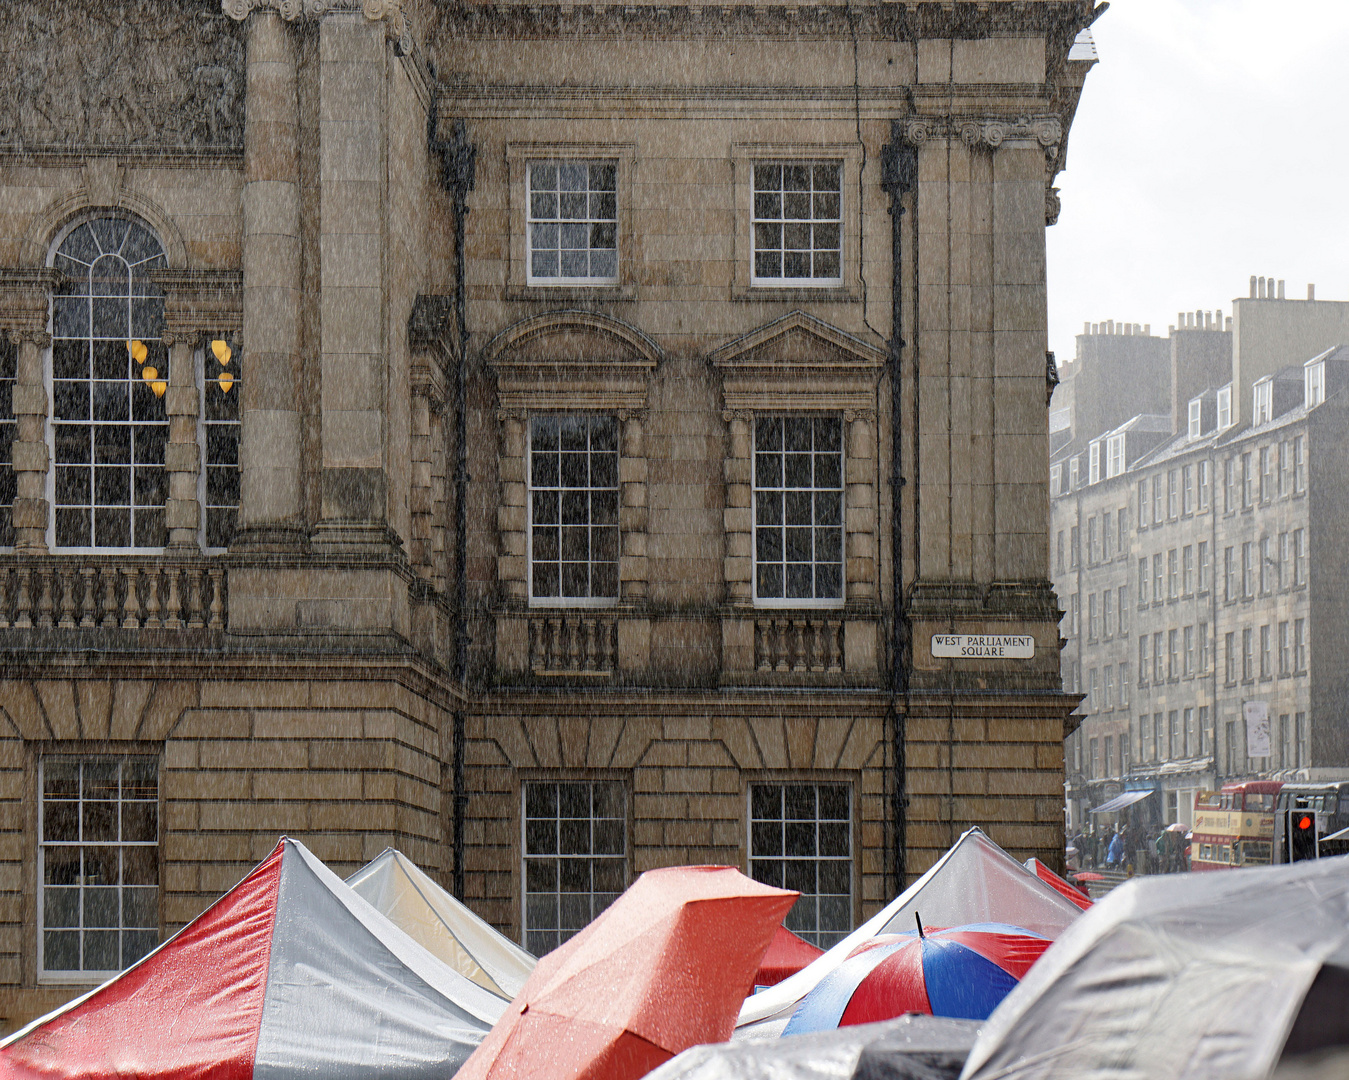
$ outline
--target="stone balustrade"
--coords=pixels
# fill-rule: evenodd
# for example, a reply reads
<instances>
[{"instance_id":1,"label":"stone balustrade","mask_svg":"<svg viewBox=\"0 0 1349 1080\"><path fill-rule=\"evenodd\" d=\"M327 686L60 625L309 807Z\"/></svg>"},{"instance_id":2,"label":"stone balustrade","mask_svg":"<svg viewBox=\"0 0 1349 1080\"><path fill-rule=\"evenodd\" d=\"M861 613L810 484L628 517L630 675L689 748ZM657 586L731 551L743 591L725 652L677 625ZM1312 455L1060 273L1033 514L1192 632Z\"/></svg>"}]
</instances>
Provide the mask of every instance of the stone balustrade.
<instances>
[{"instance_id":1,"label":"stone balustrade","mask_svg":"<svg viewBox=\"0 0 1349 1080\"><path fill-rule=\"evenodd\" d=\"M842 673L844 669L844 621L839 613L784 612L780 614L763 614L756 617L754 624L754 647L755 669L760 672L795 673Z\"/></svg>"},{"instance_id":2,"label":"stone balustrade","mask_svg":"<svg viewBox=\"0 0 1349 1080\"><path fill-rule=\"evenodd\" d=\"M578 611L574 612L558 612L531 617L529 621L529 662L531 672L536 675L585 675L610 676L618 668L617 622L616 616Z\"/></svg>"},{"instance_id":3,"label":"stone balustrade","mask_svg":"<svg viewBox=\"0 0 1349 1080\"><path fill-rule=\"evenodd\" d=\"M225 568L218 560L163 557L67 556L28 557L16 556L0 559L0 629L224 630L227 618L227 581Z\"/></svg>"}]
</instances>

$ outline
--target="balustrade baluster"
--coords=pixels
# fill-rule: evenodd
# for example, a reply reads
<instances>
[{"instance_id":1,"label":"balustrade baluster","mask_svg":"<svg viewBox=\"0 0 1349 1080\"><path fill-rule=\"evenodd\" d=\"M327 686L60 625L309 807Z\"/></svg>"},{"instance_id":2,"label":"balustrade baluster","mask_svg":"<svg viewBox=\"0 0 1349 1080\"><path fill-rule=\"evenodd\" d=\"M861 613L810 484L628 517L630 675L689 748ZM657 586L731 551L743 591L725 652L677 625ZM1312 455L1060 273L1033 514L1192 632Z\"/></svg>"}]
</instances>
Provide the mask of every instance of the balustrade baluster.
<instances>
[{"instance_id":1,"label":"balustrade baluster","mask_svg":"<svg viewBox=\"0 0 1349 1080\"><path fill-rule=\"evenodd\" d=\"M192 567L187 570L188 584L188 613L187 626L194 628L202 628L205 624L203 616L202 591L202 576L204 572L201 568Z\"/></svg>"},{"instance_id":2,"label":"balustrade baluster","mask_svg":"<svg viewBox=\"0 0 1349 1080\"><path fill-rule=\"evenodd\" d=\"M73 628L77 625L75 617L76 611L76 598L75 593L78 571L67 570L64 574L53 566L51 573L53 589L59 584L60 594L59 619L57 625L63 628ZM55 604L55 596L52 603Z\"/></svg>"},{"instance_id":3,"label":"balustrade baluster","mask_svg":"<svg viewBox=\"0 0 1349 1080\"><path fill-rule=\"evenodd\" d=\"M843 670L842 666L843 656L843 620L833 619L828 621L828 640L830 648L828 671L832 673L839 673Z\"/></svg>"},{"instance_id":4,"label":"balustrade baluster","mask_svg":"<svg viewBox=\"0 0 1349 1080\"><path fill-rule=\"evenodd\" d=\"M567 669L574 671L579 670L581 665L581 641L579 620L574 616L564 618L568 638Z\"/></svg>"},{"instance_id":5,"label":"balustrade baluster","mask_svg":"<svg viewBox=\"0 0 1349 1080\"><path fill-rule=\"evenodd\" d=\"M138 592L139 568L133 565L124 568L127 584L126 599L124 607L125 615L122 624L123 628L130 629L136 629L140 627L140 612Z\"/></svg>"},{"instance_id":6,"label":"balustrade baluster","mask_svg":"<svg viewBox=\"0 0 1349 1080\"><path fill-rule=\"evenodd\" d=\"M27 629L32 627L30 590L33 573L31 568L26 569L22 568L17 572L18 582L14 627L21 629Z\"/></svg>"},{"instance_id":7,"label":"balustrade baluster","mask_svg":"<svg viewBox=\"0 0 1349 1080\"><path fill-rule=\"evenodd\" d=\"M38 576L38 616L37 625L39 629L49 629L53 627L53 609L55 600L53 593L57 584L56 572L54 568L47 568L35 571Z\"/></svg>"},{"instance_id":8,"label":"balustrade baluster","mask_svg":"<svg viewBox=\"0 0 1349 1080\"><path fill-rule=\"evenodd\" d=\"M559 617L552 617L548 621L550 631L545 670L550 671L560 670L563 666L564 651L563 632L563 620Z\"/></svg>"},{"instance_id":9,"label":"balustrade baluster","mask_svg":"<svg viewBox=\"0 0 1349 1080\"><path fill-rule=\"evenodd\" d=\"M545 669L546 655L544 648L544 640L546 627L543 621L535 619L529 621L529 662L531 671L536 673Z\"/></svg>"},{"instance_id":10,"label":"balustrade baluster","mask_svg":"<svg viewBox=\"0 0 1349 1080\"><path fill-rule=\"evenodd\" d=\"M755 620L754 627L754 664L758 671L770 671L772 667L768 644L766 640L767 635L764 620L760 618Z\"/></svg>"},{"instance_id":11,"label":"balustrade baluster","mask_svg":"<svg viewBox=\"0 0 1349 1080\"><path fill-rule=\"evenodd\" d=\"M168 582L168 593L166 602L164 626L168 629L180 629L184 626L181 617L180 578L180 569L171 567L167 572Z\"/></svg>"},{"instance_id":12,"label":"balustrade baluster","mask_svg":"<svg viewBox=\"0 0 1349 1080\"><path fill-rule=\"evenodd\" d=\"M82 590L77 610L80 615L79 626L86 629L96 627L97 623L95 616L97 609L97 604L95 580L96 569L91 567L82 567L79 572L82 579ZM70 582L73 587L74 582L73 575Z\"/></svg>"},{"instance_id":13,"label":"balustrade baluster","mask_svg":"<svg viewBox=\"0 0 1349 1080\"><path fill-rule=\"evenodd\" d=\"M789 668L789 655L790 651L789 638L789 620L776 617L773 621L774 641L774 669L779 672L787 672Z\"/></svg>"},{"instance_id":14,"label":"balustrade baluster","mask_svg":"<svg viewBox=\"0 0 1349 1080\"><path fill-rule=\"evenodd\" d=\"M10 624L9 616L11 595L9 589L11 578L11 573L9 569L0 569L0 629L8 628Z\"/></svg>"},{"instance_id":15,"label":"balustrade baluster","mask_svg":"<svg viewBox=\"0 0 1349 1080\"><path fill-rule=\"evenodd\" d=\"M148 567L145 572L147 580L146 599L146 617L143 624L146 629L158 629L163 625L160 618L160 609L159 588L160 570L156 567Z\"/></svg>"},{"instance_id":16,"label":"balustrade baluster","mask_svg":"<svg viewBox=\"0 0 1349 1080\"><path fill-rule=\"evenodd\" d=\"M825 647L825 627L824 620L814 618L809 620L808 627L811 645L809 663L809 670L813 673L819 673L825 671L827 666Z\"/></svg>"},{"instance_id":17,"label":"balustrade baluster","mask_svg":"<svg viewBox=\"0 0 1349 1080\"><path fill-rule=\"evenodd\" d=\"M100 624L106 628L112 629L118 627L118 602L117 597L118 569L113 566L105 566L101 572L103 587L103 616Z\"/></svg>"},{"instance_id":18,"label":"balustrade baluster","mask_svg":"<svg viewBox=\"0 0 1349 1080\"><path fill-rule=\"evenodd\" d=\"M791 668L793 672L804 672L807 666L806 648L807 644L806 633L807 624L805 618L790 619L791 647L792 651Z\"/></svg>"},{"instance_id":19,"label":"balustrade baluster","mask_svg":"<svg viewBox=\"0 0 1349 1080\"><path fill-rule=\"evenodd\" d=\"M212 594L210 606L210 617L208 626L212 629L222 629L224 624L224 612L225 608L224 595L224 571L218 568L212 568L209 573L212 584Z\"/></svg>"},{"instance_id":20,"label":"balustrade baluster","mask_svg":"<svg viewBox=\"0 0 1349 1080\"><path fill-rule=\"evenodd\" d=\"M592 672L600 669L598 620L593 617L586 617L582 620L584 624L584 648L582 665L584 670Z\"/></svg>"}]
</instances>

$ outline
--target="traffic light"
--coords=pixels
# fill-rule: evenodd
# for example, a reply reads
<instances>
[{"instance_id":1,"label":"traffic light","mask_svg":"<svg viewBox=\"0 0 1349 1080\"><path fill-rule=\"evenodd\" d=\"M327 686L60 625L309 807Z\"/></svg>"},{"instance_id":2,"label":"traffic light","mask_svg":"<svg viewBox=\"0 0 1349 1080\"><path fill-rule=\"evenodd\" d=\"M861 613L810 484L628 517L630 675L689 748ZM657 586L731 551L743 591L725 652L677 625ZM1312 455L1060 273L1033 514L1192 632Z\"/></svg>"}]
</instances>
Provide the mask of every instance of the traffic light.
<instances>
[{"instance_id":1,"label":"traffic light","mask_svg":"<svg viewBox=\"0 0 1349 1080\"><path fill-rule=\"evenodd\" d=\"M1318 858L1319 853L1318 846L1317 813L1314 809L1293 809L1287 810L1287 833L1289 840L1289 862L1294 862Z\"/></svg>"}]
</instances>

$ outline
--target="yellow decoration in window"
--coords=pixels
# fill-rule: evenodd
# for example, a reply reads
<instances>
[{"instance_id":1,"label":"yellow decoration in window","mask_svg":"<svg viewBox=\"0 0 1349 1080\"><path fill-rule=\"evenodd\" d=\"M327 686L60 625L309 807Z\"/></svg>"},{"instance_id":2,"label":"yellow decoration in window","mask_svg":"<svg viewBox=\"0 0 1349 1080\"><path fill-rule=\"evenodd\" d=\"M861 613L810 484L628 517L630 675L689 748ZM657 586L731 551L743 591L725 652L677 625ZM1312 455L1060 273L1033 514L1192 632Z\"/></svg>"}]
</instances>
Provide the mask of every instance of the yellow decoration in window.
<instances>
[{"instance_id":1,"label":"yellow decoration in window","mask_svg":"<svg viewBox=\"0 0 1349 1080\"><path fill-rule=\"evenodd\" d=\"M143 364L146 360L148 356L148 350L144 343L139 340L128 341L128 347L133 358L139 364Z\"/></svg>"},{"instance_id":2,"label":"yellow decoration in window","mask_svg":"<svg viewBox=\"0 0 1349 1080\"><path fill-rule=\"evenodd\" d=\"M222 392L228 393L233 386L234 378L230 373L226 372L219 377L219 385Z\"/></svg>"},{"instance_id":3,"label":"yellow decoration in window","mask_svg":"<svg viewBox=\"0 0 1349 1080\"><path fill-rule=\"evenodd\" d=\"M162 398L167 390L167 382L162 380L157 380L150 384L151 389L157 398Z\"/></svg>"},{"instance_id":4,"label":"yellow decoration in window","mask_svg":"<svg viewBox=\"0 0 1349 1080\"><path fill-rule=\"evenodd\" d=\"M142 368L141 375L146 382L150 382L158 377L158 370L153 366L146 366Z\"/></svg>"},{"instance_id":5,"label":"yellow decoration in window","mask_svg":"<svg viewBox=\"0 0 1349 1080\"><path fill-rule=\"evenodd\" d=\"M228 365L232 357L232 352L227 343L223 340L216 339L211 342L211 348L212 352L220 364L224 366Z\"/></svg>"}]
</instances>

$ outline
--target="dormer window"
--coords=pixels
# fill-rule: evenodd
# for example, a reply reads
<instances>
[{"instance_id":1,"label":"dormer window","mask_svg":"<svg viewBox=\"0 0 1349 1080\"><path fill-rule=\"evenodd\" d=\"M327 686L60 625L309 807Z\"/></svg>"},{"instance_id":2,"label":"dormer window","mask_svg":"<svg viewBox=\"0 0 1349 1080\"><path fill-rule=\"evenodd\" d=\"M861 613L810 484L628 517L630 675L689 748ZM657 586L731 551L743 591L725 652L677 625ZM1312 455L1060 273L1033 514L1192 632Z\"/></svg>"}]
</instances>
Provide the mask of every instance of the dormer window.
<instances>
[{"instance_id":1,"label":"dormer window","mask_svg":"<svg viewBox=\"0 0 1349 1080\"><path fill-rule=\"evenodd\" d=\"M1311 409L1322 403L1325 399L1325 368L1324 361L1311 362L1304 366L1304 397L1306 409Z\"/></svg>"},{"instance_id":2,"label":"dormer window","mask_svg":"<svg viewBox=\"0 0 1349 1080\"><path fill-rule=\"evenodd\" d=\"M1230 384L1219 389L1216 396L1217 412L1217 430L1223 430L1230 426L1232 422L1231 395L1231 388Z\"/></svg>"},{"instance_id":3,"label":"dormer window","mask_svg":"<svg viewBox=\"0 0 1349 1080\"><path fill-rule=\"evenodd\" d=\"M1125 469L1125 447L1126 437L1123 433L1110 437L1107 441L1107 452L1106 475L1108 479L1122 474Z\"/></svg>"},{"instance_id":4,"label":"dormer window","mask_svg":"<svg viewBox=\"0 0 1349 1080\"><path fill-rule=\"evenodd\" d=\"M1202 399L1196 398L1188 402L1188 438L1197 440L1202 434Z\"/></svg>"},{"instance_id":5,"label":"dormer window","mask_svg":"<svg viewBox=\"0 0 1349 1080\"><path fill-rule=\"evenodd\" d=\"M1272 421L1272 399L1273 381L1267 378L1255 383L1253 390L1254 401L1253 406L1253 421L1256 426Z\"/></svg>"},{"instance_id":6,"label":"dormer window","mask_svg":"<svg viewBox=\"0 0 1349 1080\"><path fill-rule=\"evenodd\" d=\"M1100 481L1100 454L1101 448L1100 441L1098 440L1089 444L1089 475L1088 484L1094 484Z\"/></svg>"}]
</instances>

